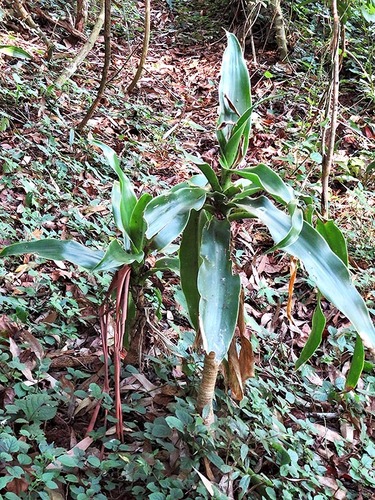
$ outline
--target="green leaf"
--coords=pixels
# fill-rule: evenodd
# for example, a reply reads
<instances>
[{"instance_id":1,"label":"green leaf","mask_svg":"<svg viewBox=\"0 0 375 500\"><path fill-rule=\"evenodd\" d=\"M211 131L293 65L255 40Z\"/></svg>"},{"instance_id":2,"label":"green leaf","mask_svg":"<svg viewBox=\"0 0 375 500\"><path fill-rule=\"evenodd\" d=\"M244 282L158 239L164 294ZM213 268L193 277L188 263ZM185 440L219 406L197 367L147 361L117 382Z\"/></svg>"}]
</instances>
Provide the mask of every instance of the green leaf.
<instances>
[{"instance_id":1,"label":"green leaf","mask_svg":"<svg viewBox=\"0 0 375 500\"><path fill-rule=\"evenodd\" d=\"M179 253L180 269L181 285L186 301L190 321L195 330L199 331L199 307L200 295L198 291L198 287L197 282L200 263L200 247L203 225L207 219L203 213L192 211L190 215L189 221L183 233Z\"/></svg>"},{"instance_id":2,"label":"green leaf","mask_svg":"<svg viewBox=\"0 0 375 500\"><path fill-rule=\"evenodd\" d=\"M173 416L167 416L165 419L168 425L171 429L176 429L180 431L180 432L184 432L184 424L177 418Z\"/></svg>"},{"instance_id":3,"label":"green leaf","mask_svg":"<svg viewBox=\"0 0 375 500\"><path fill-rule=\"evenodd\" d=\"M198 274L198 290L201 297L199 307L200 324L204 349L207 353L214 352L218 362L222 361L226 355L233 337L236 325L239 305L240 285L240 276L232 274L232 262L230 256L230 223L226 220L219 220L213 218L203 227L201 246L201 253L202 262Z\"/></svg>"},{"instance_id":4,"label":"green leaf","mask_svg":"<svg viewBox=\"0 0 375 500\"><path fill-rule=\"evenodd\" d=\"M21 59L33 59L33 56L26 51L21 48L16 46L4 45L0 45L0 53L6 54L6 55L14 57Z\"/></svg>"},{"instance_id":5,"label":"green leaf","mask_svg":"<svg viewBox=\"0 0 375 500\"><path fill-rule=\"evenodd\" d=\"M57 459L63 466L70 467L75 467L77 466L79 462L79 458L75 456L69 455L65 454L67 455L62 455L57 458Z\"/></svg>"},{"instance_id":6,"label":"green leaf","mask_svg":"<svg viewBox=\"0 0 375 500\"><path fill-rule=\"evenodd\" d=\"M144 216L146 206L150 202L152 198L150 194L144 193L139 199L132 212L129 224L129 228L128 233L133 244L136 250L141 251L143 250L145 237L145 233L147 226Z\"/></svg>"},{"instance_id":7,"label":"green leaf","mask_svg":"<svg viewBox=\"0 0 375 500\"><path fill-rule=\"evenodd\" d=\"M333 252L341 259L344 264L348 267L348 257L347 244L345 239L341 231L336 225L333 220L329 220L324 222L318 219L316 223L316 227L317 231L321 234L328 244Z\"/></svg>"},{"instance_id":8,"label":"green leaf","mask_svg":"<svg viewBox=\"0 0 375 500\"><path fill-rule=\"evenodd\" d=\"M54 418L57 412L57 402L52 400L48 394L30 394L21 399L15 401L15 405L24 412L27 420L31 422L38 422L50 420Z\"/></svg>"},{"instance_id":9,"label":"green leaf","mask_svg":"<svg viewBox=\"0 0 375 500\"><path fill-rule=\"evenodd\" d=\"M176 274L179 275L180 271L180 262L178 258L179 257L162 257L155 262L152 268L149 272L166 271L172 271Z\"/></svg>"},{"instance_id":10,"label":"green leaf","mask_svg":"<svg viewBox=\"0 0 375 500\"><path fill-rule=\"evenodd\" d=\"M94 269L100 262L104 255L103 251L90 249L81 244L74 241L67 240L44 239L27 242L16 243L2 249L0 253L0 257L4 257L20 255L31 253L36 254L43 258L53 260L65 260L89 270Z\"/></svg>"},{"instance_id":11,"label":"green leaf","mask_svg":"<svg viewBox=\"0 0 375 500\"><path fill-rule=\"evenodd\" d=\"M91 143L100 148L102 151L109 164L116 173L119 179L121 198L118 193L112 194L112 202L115 202L115 208L113 209L116 223L124 235L125 250L130 250L131 246L131 242L127 234L129 226L131 215L137 202L137 200L131 183L127 176L123 172L121 168L119 159L114 150L105 144L95 140Z\"/></svg>"},{"instance_id":12,"label":"green leaf","mask_svg":"<svg viewBox=\"0 0 375 500\"><path fill-rule=\"evenodd\" d=\"M340 258L336 256L322 236L308 223L304 221L302 230L297 241L287 247L286 251L303 262L304 266L310 277L316 284L321 293L337 307L352 323L361 337L365 345L371 349L375 349L375 329L365 304L361 296L353 285L347 268ZM246 216L257 217L267 226L274 240L277 244L284 238L291 228L291 218L282 211L275 207L271 201L262 196L255 199L245 199L235 205L243 212L238 213L232 212L231 218L242 218Z\"/></svg>"},{"instance_id":13,"label":"green leaf","mask_svg":"<svg viewBox=\"0 0 375 500\"><path fill-rule=\"evenodd\" d=\"M295 200L289 204L288 207L291 218L292 225L287 235L277 244L272 247L267 253L270 253L278 249L282 248L284 249L295 242L298 238L303 226L303 214L302 210L297 207L297 201Z\"/></svg>"},{"instance_id":14,"label":"green leaf","mask_svg":"<svg viewBox=\"0 0 375 500\"><path fill-rule=\"evenodd\" d=\"M265 191L278 201L285 205L290 203L296 198L293 189L284 182L279 175L270 168L264 164L260 164L255 167L246 168L238 170L232 170L232 172L242 177L251 181L256 186ZM240 192L238 199L242 198L242 197Z\"/></svg>"},{"instance_id":15,"label":"green leaf","mask_svg":"<svg viewBox=\"0 0 375 500\"><path fill-rule=\"evenodd\" d=\"M125 265L129 265L136 261L137 262L141 262L144 256L143 251L136 254L132 254L124 251L124 250L119 243L118 240L113 240L109 245L102 259L92 270L95 271L113 271Z\"/></svg>"},{"instance_id":16,"label":"green leaf","mask_svg":"<svg viewBox=\"0 0 375 500\"><path fill-rule=\"evenodd\" d=\"M355 388L361 375L364 365L364 360L365 356L363 343L359 335L357 335L356 340L353 356L351 361L351 365L346 379L345 390L349 391Z\"/></svg>"},{"instance_id":17,"label":"green leaf","mask_svg":"<svg viewBox=\"0 0 375 500\"><path fill-rule=\"evenodd\" d=\"M9 476L6 476L0 477L0 490L1 490L7 486L7 484L13 480L13 477L8 475ZM17 500L19 500L19 497L16 496Z\"/></svg>"},{"instance_id":18,"label":"green leaf","mask_svg":"<svg viewBox=\"0 0 375 500\"><path fill-rule=\"evenodd\" d=\"M206 196L206 191L202 188L191 185L183 185L177 189L173 189L165 195L161 195L153 199L147 206L145 212L145 217L147 224L146 237L153 240L154 246L158 249L164 248L179 236L187 224L191 210L200 210L205 202Z\"/></svg>"},{"instance_id":19,"label":"green leaf","mask_svg":"<svg viewBox=\"0 0 375 500\"><path fill-rule=\"evenodd\" d=\"M221 69L221 77L219 87L219 118L218 122L217 135L221 149L224 155L226 146L231 136L233 128L243 114L251 108L251 91L249 75L241 47L235 35L227 32L227 47L224 52ZM245 156L248 146L251 122L251 113L242 132L243 140L241 147L241 157Z\"/></svg>"},{"instance_id":20,"label":"green leaf","mask_svg":"<svg viewBox=\"0 0 375 500\"><path fill-rule=\"evenodd\" d=\"M121 202L122 198L121 189L119 181L114 181L111 198L112 204L112 211L114 218L116 226L123 234L127 232L123 224L121 213Z\"/></svg>"},{"instance_id":21,"label":"green leaf","mask_svg":"<svg viewBox=\"0 0 375 500\"><path fill-rule=\"evenodd\" d=\"M321 343L322 339L322 335L326 324L326 319L322 311L321 307L320 298L320 294L318 294L318 302L312 318L312 327L311 332L307 341L295 365L297 369L309 359L314 353Z\"/></svg>"},{"instance_id":22,"label":"green leaf","mask_svg":"<svg viewBox=\"0 0 375 500\"><path fill-rule=\"evenodd\" d=\"M213 169L208 163L204 162L201 158L185 153L185 157L190 161L194 163L201 171L204 175L210 184L214 191L220 191L222 190L216 174Z\"/></svg>"},{"instance_id":23,"label":"green leaf","mask_svg":"<svg viewBox=\"0 0 375 500\"><path fill-rule=\"evenodd\" d=\"M225 163L229 169L236 161L237 164L237 159L241 160L247 152L243 152L243 148L239 154L239 147L240 145L247 127L250 122L250 120L253 108L251 106L238 120L231 132L229 139L224 147Z\"/></svg>"}]
</instances>

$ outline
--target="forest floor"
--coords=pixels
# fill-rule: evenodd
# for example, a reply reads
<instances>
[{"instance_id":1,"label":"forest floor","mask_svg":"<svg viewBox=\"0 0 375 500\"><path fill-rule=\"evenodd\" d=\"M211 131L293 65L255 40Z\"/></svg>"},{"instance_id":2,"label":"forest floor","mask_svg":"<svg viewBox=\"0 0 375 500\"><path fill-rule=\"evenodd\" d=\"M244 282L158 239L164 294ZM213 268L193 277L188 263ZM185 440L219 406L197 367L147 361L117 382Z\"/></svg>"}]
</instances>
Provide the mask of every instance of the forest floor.
<instances>
[{"instance_id":1,"label":"forest floor","mask_svg":"<svg viewBox=\"0 0 375 500\"><path fill-rule=\"evenodd\" d=\"M103 361L98 312L111 278L107 273L90 275L62 261L46 261L31 255L0 261L0 490L4 498L99 499L255 498L374 499L375 376L373 363L369 359L356 390L345 394L343 388L356 334L346 319L326 301L322 302L327 324L322 345L309 363L296 372L293 367L310 332L316 294L302 270L298 272L291 325L286 314L291 259L278 252L266 254L273 242L259 222L245 222L234 227L238 268L245 291L247 324L256 354L256 376L248 381L244 400L234 401L220 379L217 391L215 434L210 434L195 411L196 390L202 366L202 354L192 349L193 340L177 279L172 273L156 278L145 290L149 312L141 364L124 359L122 385L125 443L115 438L112 395L103 394ZM29 62L0 55L0 246L24 240L52 237L77 240L95 248L102 248L116 235L111 216L111 192L114 174L90 141L93 137L115 149L138 194L146 191L156 195L197 171L185 158L185 152L199 156L218 168L218 149L215 137L218 80L225 41L223 26L231 30L226 3L198 2L176 2L172 11L160 0L152 6L151 42L144 73L132 96L125 92L135 71L142 34L142 18L137 4L114 8L111 75L104 99L82 135L74 131L96 94L104 55L103 37L62 90L52 87L68 58L75 54L82 43L45 17L33 15L55 47L51 61L46 61L44 44L35 33L9 13L0 20L1 44L19 46L34 56ZM321 156L320 139L327 74L303 62L319 49L310 47L301 23L294 26L294 50L288 63L280 63L276 50L260 25L254 31L257 50L255 61L249 47L246 52L254 101L261 103L255 110L247 164L267 163L298 190L306 191L319 204ZM364 99L347 74L341 95L335 164L331 182L331 214L347 236L353 280L375 315L375 145L374 105ZM63 2L42 2L43 11L50 17L65 14ZM103 408L94 421L98 400Z\"/></svg>"}]
</instances>

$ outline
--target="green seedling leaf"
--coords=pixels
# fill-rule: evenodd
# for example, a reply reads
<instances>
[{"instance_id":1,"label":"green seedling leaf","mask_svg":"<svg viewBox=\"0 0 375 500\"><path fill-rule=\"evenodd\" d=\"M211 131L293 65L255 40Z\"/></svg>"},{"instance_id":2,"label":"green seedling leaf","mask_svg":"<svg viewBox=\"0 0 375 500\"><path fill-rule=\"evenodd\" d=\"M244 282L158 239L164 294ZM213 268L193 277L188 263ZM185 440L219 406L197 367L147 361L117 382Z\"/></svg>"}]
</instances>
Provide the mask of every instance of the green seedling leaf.
<instances>
[{"instance_id":1,"label":"green seedling leaf","mask_svg":"<svg viewBox=\"0 0 375 500\"><path fill-rule=\"evenodd\" d=\"M216 174L210 165L202 160L201 158L185 153L185 158L194 163L201 171L204 175L214 191L220 191L222 190Z\"/></svg>"},{"instance_id":2,"label":"green seedling leaf","mask_svg":"<svg viewBox=\"0 0 375 500\"><path fill-rule=\"evenodd\" d=\"M249 75L241 47L235 35L227 32L227 47L223 55L221 70L221 77L219 87L219 117L217 131L217 136L223 156L225 157L225 150L227 143L230 139L233 128L243 114L251 108L251 91ZM243 140L241 146L241 157L245 156L248 146L251 122L251 113L242 131ZM234 157L238 156L235 153Z\"/></svg>"},{"instance_id":3,"label":"green seedling leaf","mask_svg":"<svg viewBox=\"0 0 375 500\"><path fill-rule=\"evenodd\" d=\"M74 241L63 241L52 239L45 239L26 242L15 243L4 248L0 251L0 257L4 257L28 254L36 254L43 258L53 260L64 260L80 266L88 270L94 269L100 262L104 255L103 251L90 249L81 244Z\"/></svg>"},{"instance_id":4,"label":"green seedling leaf","mask_svg":"<svg viewBox=\"0 0 375 500\"><path fill-rule=\"evenodd\" d=\"M363 343L359 335L356 336L356 341L350 368L346 379L345 390L348 391L353 390L356 386L361 375L364 366L364 362L365 356Z\"/></svg>"},{"instance_id":5,"label":"green seedling leaf","mask_svg":"<svg viewBox=\"0 0 375 500\"><path fill-rule=\"evenodd\" d=\"M375 329L363 299L352 283L348 269L340 258L336 256L322 236L308 223L304 220L303 227L297 240L286 248L287 252L302 261L307 272L322 294L338 308L342 313L346 315L356 329L365 345L370 349L375 349ZM262 196L255 199L245 199L237 203L240 213L232 213L231 218L245 217L246 212L248 217L258 217L268 228L277 245L288 233L291 227L291 218L282 211L275 207L271 201Z\"/></svg>"},{"instance_id":6,"label":"green seedling leaf","mask_svg":"<svg viewBox=\"0 0 375 500\"><path fill-rule=\"evenodd\" d=\"M137 202L137 199L133 189L132 184L128 178L123 172L120 166L120 161L114 150L105 144L95 140L91 143L100 148L102 151L108 163L116 173L119 179L121 197L117 191L112 197L112 202L115 201L115 208L113 208L116 223L118 227L123 233L124 236L125 250L131 250L131 242L127 234L130 222L131 215Z\"/></svg>"},{"instance_id":7,"label":"green seedling leaf","mask_svg":"<svg viewBox=\"0 0 375 500\"><path fill-rule=\"evenodd\" d=\"M232 170L232 172L252 182L256 186L265 191L278 201L285 205L291 203L295 198L295 194L292 188L285 183L277 173L267 166L263 164L260 164L254 167L237 170ZM238 200L242 197L239 193Z\"/></svg>"},{"instance_id":8,"label":"green seedling leaf","mask_svg":"<svg viewBox=\"0 0 375 500\"><path fill-rule=\"evenodd\" d=\"M200 296L199 311L200 329L202 334L203 346L207 353L214 352L218 362L222 361L227 354L236 327L239 304L240 286L240 276L232 274L232 262L230 256L230 243L231 235L229 222L225 220L220 221L213 217L203 228L200 254L202 261L198 274L198 289Z\"/></svg>"},{"instance_id":9,"label":"green seedling leaf","mask_svg":"<svg viewBox=\"0 0 375 500\"><path fill-rule=\"evenodd\" d=\"M26 419L30 422L40 422L50 420L54 418L57 412L57 402L52 400L50 396L46 394L30 394L21 399L14 401L17 407L24 412Z\"/></svg>"},{"instance_id":10,"label":"green seedling leaf","mask_svg":"<svg viewBox=\"0 0 375 500\"><path fill-rule=\"evenodd\" d=\"M60 464L67 467L75 467L77 466L79 462L79 458L78 457L66 454L67 455L62 455L57 458L58 462L62 463Z\"/></svg>"},{"instance_id":11,"label":"green seedling leaf","mask_svg":"<svg viewBox=\"0 0 375 500\"><path fill-rule=\"evenodd\" d=\"M179 431L183 433L184 431L184 425L182 421L176 417L172 416L168 416L165 418L166 422L171 429L176 429Z\"/></svg>"},{"instance_id":12,"label":"green seedling leaf","mask_svg":"<svg viewBox=\"0 0 375 500\"><path fill-rule=\"evenodd\" d=\"M190 321L195 330L199 331L199 306L200 296L197 283L199 267L201 262L200 253L200 246L203 226L207 219L203 213L192 211L190 215L189 221L183 233L179 253L180 269L181 285L186 301Z\"/></svg>"},{"instance_id":13,"label":"green seedling leaf","mask_svg":"<svg viewBox=\"0 0 375 500\"><path fill-rule=\"evenodd\" d=\"M193 185L187 186L184 185L178 189L174 188L167 194L158 196L147 205L145 212L145 217L147 224L146 237L153 240L154 247L160 250L164 248L177 238L184 229L188 221L191 210L200 210L205 202L206 196L206 191L202 188Z\"/></svg>"},{"instance_id":14,"label":"green seedling leaf","mask_svg":"<svg viewBox=\"0 0 375 500\"><path fill-rule=\"evenodd\" d=\"M0 53L2 53L12 57L15 57L19 59L33 59L33 56L26 51L21 48L16 46L4 45L0 45Z\"/></svg>"},{"instance_id":15,"label":"green seedling leaf","mask_svg":"<svg viewBox=\"0 0 375 500\"><path fill-rule=\"evenodd\" d=\"M336 225L333 220L329 220L324 222L318 219L316 223L316 228L319 233L323 237L330 247L333 252L342 260L346 267L348 267L348 257L347 244L345 239L341 231Z\"/></svg>"},{"instance_id":16,"label":"green seedling leaf","mask_svg":"<svg viewBox=\"0 0 375 500\"><path fill-rule=\"evenodd\" d=\"M322 340L322 336L326 323L326 319L322 311L321 307L320 298L320 294L318 294L318 302L312 318L312 327L311 332L307 341L295 365L297 370L303 364L310 359L310 357L314 354L316 350L320 345Z\"/></svg>"}]
</instances>

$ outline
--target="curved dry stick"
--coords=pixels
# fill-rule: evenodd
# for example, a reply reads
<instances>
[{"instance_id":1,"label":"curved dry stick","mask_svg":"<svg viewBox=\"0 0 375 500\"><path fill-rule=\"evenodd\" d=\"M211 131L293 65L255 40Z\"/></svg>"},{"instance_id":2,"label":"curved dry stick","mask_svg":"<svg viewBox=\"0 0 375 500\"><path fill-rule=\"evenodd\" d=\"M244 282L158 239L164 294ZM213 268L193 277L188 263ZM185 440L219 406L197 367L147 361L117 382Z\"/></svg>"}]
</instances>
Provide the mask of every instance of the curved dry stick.
<instances>
[{"instance_id":1,"label":"curved dry stick","mask_svg":"<svg viewBox=\"0 0 375 500\"><path fill-rule=\"evenodd\" d=\"M98 106L101 100L105 90L107 83L111 57L111 0L104 0L105 19L104 24L105 57L101 80L96 98L88 110L85 116L82 120L77 127L77 130L80 131L85 127L88 121L92 116L95 110Z\"/></svg>"},{"instance_id":2,"label":"curved dry stick","mask_svg":"<svg viewBox=\"0 0 375 500\"><path fill-rule=\"evenodd\" d=\"M145 32L143 44L141 57L137 71L132 81L128 87L127 92L129 94L133 91L141 76L145 63L148 51L149 44L150 38L150 24L151 4L151 0L146 0L145 5L145 25L144 23Z\"/></svg>"}]
</instances>

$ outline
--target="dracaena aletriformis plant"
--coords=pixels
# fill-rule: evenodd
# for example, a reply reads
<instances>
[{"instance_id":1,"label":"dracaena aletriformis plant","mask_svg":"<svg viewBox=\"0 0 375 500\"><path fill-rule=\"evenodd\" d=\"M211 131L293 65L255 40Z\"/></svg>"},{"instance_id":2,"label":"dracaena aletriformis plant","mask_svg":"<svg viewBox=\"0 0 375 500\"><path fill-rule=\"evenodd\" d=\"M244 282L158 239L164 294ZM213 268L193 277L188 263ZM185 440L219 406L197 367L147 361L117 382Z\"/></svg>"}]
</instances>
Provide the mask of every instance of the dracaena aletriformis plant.
<instances>
[{"instance_id":1,"label":"dracaena aletriformis plant","mask_svg":"<svg viewBox=\"0 0 375 500\"><path fill-rule=\"evenodd\" d=\"M114 277L100 312L103 347L105 351L107 344L106 334L110 314L115 321L115 354L114 358L115 374L116 409L118 436L122 437L121 404L119 388L120 364L120 355L125 343L125 349L135 351L139 344L132 326L142 324L138 317L142 310L143 293L142 288L151 273L177 267L175 259L166 257L155 262L153 268L149 271L145 266L145 262L150 253L158 249L157 242L149 242L145 237L146 225L144 217L145 208L152 197L145 192L138 200L131 183L120 167L119 159L111 148L100 142L92 142L102 150L109 164L117 174L118 180L114 182L112 193L112 211L117 228L121 234L121 238L112 240L105 251L91 249L75 241L67 240L46 239L16 243L4 248L0 251L0 258L31 253L46 259L57 260L65 260L77 265L89 272L108 271L114 273ZM108 377L103 388L108 391Z\"/></svg>"},{"instance_id":2,"label":"dracaena aletriformis plant","mask_svg":"<svg viewBox=\"0 0 375 500\"><path fill-rule=\"evenodd\" d=\"M320 305L322 295L349 318L358 333L355 344L351 367L346 380L347 389L354 388L362 370L364 361L364 345L371 349L375 349L375 330L364 301L351 282L347 265L348 261L345 241L340 231L331 220L312 225L311 207L304 211L300 207L299 196L269 167L262 164L252 167L239 168L248 148L252 107L249 75L238 40L233 34L227 33L228 44L223 57L219 90L219 115L217 134L220 150L220 171L216 172L210 165L199 158L188 155L202 173L183 183L151 201L144 212L147 225L146 236L162 248L182 234L179 254L181 283L187 304L190 320L206 353L201 387L198 397L198 409L208 408L208 414L212 419L212 400L219 363L224 363L234 396L241 398L243 381L251 374L251 345L244 335L243 314L243 298L239 276L233 272L231 230L231 221L249 218L258 218L267 226L275 242L273 250L283 250L302 262L305 269L318 290L317 306L313 317L311 334L297 362L297 367L309 359L321 342L325 321ZM241 337L241 350L238 354L234 338L236 327Z\"/></svg>"}]
</instances>

